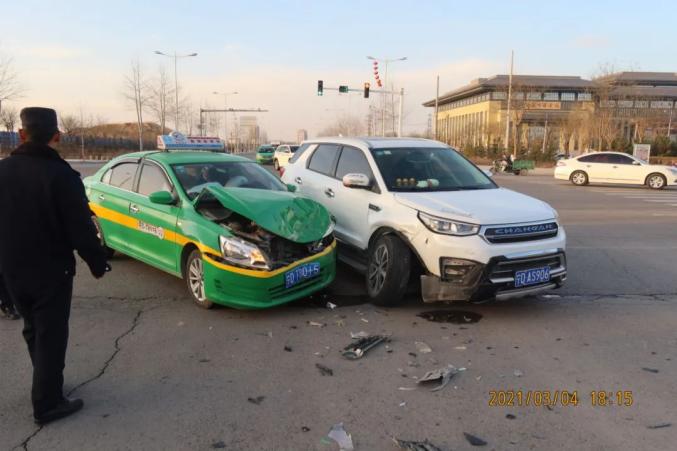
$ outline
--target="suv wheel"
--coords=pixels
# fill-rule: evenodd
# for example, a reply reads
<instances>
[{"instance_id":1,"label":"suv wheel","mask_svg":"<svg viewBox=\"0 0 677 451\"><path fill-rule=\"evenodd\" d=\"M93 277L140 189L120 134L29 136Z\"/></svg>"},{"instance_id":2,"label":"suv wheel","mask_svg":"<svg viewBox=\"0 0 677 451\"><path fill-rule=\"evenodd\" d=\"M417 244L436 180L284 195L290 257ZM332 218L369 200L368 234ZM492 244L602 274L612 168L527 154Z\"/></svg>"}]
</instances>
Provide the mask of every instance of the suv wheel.
<instances>
[{"instance_id":1,"label":"suv wheel","mask_svg":"<svg viewBox=\"0 0 677 451\"><path fill-rule=\"evenodd\" d=\"M400 239L392 235L383 235L370 248L366 279L367 291L372 302L377 305L388 306L397 305L403 299L409 279L411 268L411 252Z\"/></svg>"},{"instance_id":2,"label":"suv wheel","mask_svg":"<svg viewBox=\"0 0 677 451\"><path fill-rule=\"evenodd\" d=\"M280 169L279 163L277 159L275 159L274 162L274 168L276 171Z\"/></svg>"},{"instance_id":3,"label":"suv wheel","mask_svg":"<svg viewBox=\"0 0 677 451\"><path fill-rule=\"evenodd\" d=\"M193 250L186 261L184 272L188 290L194 303L202 308L209 309L213 307L213 303L207 299L205 292L203 260L201 254L198 250Z\"/></svg>"},{"instance_id":4,"label":"suv wheel","mask_svg":"<svg viewBox=\"0 0 677 451\"><path fill-rule=\"evenodd\" d=\"M107 259L111 259L115 253L114 249L111 248L106 245L105 240L101 226L96 216L92 216L92 221L94 224L96 230L97 236L99 239L100 243L104 250Z\"/></svg>"}]
</instances>

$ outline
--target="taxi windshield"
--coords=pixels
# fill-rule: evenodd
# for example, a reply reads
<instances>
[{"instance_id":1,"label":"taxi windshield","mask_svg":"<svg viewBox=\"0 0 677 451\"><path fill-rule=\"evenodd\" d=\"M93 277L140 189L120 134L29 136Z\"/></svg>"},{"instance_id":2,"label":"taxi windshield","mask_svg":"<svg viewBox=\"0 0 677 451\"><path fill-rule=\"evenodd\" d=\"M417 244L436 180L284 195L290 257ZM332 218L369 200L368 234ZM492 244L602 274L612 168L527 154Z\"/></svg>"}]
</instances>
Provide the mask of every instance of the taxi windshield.
<instances>
[{"instance_id":1,"label":"taxi windshield","mask_svg":"<svg viewBox=\"0 0 677 451\"><path fill-rule=\"evenodd\" d=\"M404 192L446 191L492 189L497 187L490 178L479 169L454 150L447 148L415 148L378 148L372 150L372 154L380 171L389 191Z\"/></svg>"},{"instance_id":2,"label":"taxi windshield","mask_svg":"<svg viewBox=\"0 0 677 451\"><path fill-rule=\"evenodd\" d=\"M275 177L265 169L253 162L207 162L203 163L181 164L171 166L181 186L189 198L193 199L202 192L204 188L210 185L216 185L227 188L231 187L248 188L281 191L287 191L286 187Z\"/></svg>"}]
</instances>

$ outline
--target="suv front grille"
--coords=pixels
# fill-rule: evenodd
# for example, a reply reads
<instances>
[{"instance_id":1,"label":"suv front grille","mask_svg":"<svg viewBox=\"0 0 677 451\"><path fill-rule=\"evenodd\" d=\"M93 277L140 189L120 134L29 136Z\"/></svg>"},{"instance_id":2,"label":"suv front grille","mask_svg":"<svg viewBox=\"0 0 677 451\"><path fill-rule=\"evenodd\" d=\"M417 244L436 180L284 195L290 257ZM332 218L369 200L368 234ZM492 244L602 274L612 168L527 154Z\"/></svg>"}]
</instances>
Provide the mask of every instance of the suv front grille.
<instances>
[{"instance_id":1,"label":"suv front grille","mask_svg":"<svg viewBox=\"0 0 677 451\"><path fill-rule=\"evenodd\" d=\"M514 283L515 272L519 271L548 266L550 270L551 277L556 277L566 272L566 260L563 253L557 253L544 256L530 257L514 259L497 260L490 268L488 278L492 284L510 284Z\"/></svg>"},{"instance_id":2,"label":"suv front grille","mask_svg":"<svg viewBox=\"0 0 677 451\"><path fill-rule=\"evenodd\" d=\"M551 222L521 225L490 226L483 230L482 234L488 242L496 244L520 242L546 239L555 237L558 233L558 224L553 221Z\"/></svg>"}]
</instances>

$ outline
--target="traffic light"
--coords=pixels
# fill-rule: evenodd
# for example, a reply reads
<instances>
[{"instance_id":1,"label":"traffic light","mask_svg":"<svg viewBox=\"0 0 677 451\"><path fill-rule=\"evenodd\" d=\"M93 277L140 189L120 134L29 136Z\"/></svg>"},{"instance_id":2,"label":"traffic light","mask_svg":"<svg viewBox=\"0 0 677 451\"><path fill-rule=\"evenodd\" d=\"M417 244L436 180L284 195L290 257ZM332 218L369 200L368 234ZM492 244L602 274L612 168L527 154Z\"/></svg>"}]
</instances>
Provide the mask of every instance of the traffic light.
<instances>
[{"instance_id":1,"label":"traffic light","mask_svg":"<svg viewBox=\"0 0 677 451\"><path fill-rule=\"evenodd\" d=\"M370 84L369 82L365 82L364 85L364 98L369 98L370 90Z\"/></svg>"},{"instance_id":2,"label":"traffic light","mask_svg":"<svg viewBox=\"0 0 677 451\"><path fill-rule=\"evenodd\" d=\"M342 93L348 93L349 91L349 87L345 85L340 85L339 88L339 92Z\"/></svg>"},{"instance_id":3,"label":"traffic light","mask_svg":"<svg viewBox=\"0 0 677 451\"><path fill-rule=\"evenodd\" d=\"M323 96L323 82L322 80L318 80L317 87L317 95L319 96Z\"/></svg>"}]
</instances>

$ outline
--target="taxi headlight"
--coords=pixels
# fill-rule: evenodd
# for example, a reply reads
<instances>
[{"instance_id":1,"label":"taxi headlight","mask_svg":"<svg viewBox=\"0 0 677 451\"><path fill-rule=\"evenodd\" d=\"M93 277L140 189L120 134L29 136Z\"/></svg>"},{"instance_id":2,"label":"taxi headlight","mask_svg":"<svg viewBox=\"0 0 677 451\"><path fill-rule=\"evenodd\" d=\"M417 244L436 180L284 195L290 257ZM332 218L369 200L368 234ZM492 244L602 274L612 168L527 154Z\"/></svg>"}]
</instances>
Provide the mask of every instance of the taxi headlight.
<instances>
[{"instance_id":1,"label":"taxi headlight","mask_svg":"<svg viewBox=\"0 0 677 451\"><path fill-rule=\"evenodd\" d=\"M264 253L254 244L236 237L228 237L220 236L220 246L223 258L227 261L239 265L259 269L269 270L270 266Z\"/></svg>"},{"instance_id":2,"label":"taxi headlight","mask_svg":"<svg viewBox=\"0 0 677 451\"><path fill-rule=\"evenodd\" d=\"M323 235L323 238L325 238L334 232L335 227L335 223L333 219L329 221L331 222L330 223L327 229Z\"/></svg>"},{"instance_id":3,"label":"taxi headlight","mask_svg":"<svg viewBox=\"0 0 677 451\"><path fill-rule=\"evenodd\" d=\"M468 236L478 234L480 227L479 225L449 220L429 215L419 211L418 216L421 221L427 228L436 233L458 236Z\"/></svg>"}]
</instances>

